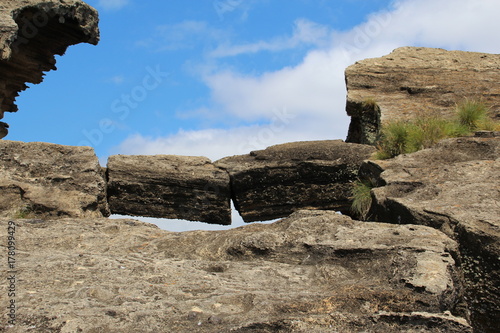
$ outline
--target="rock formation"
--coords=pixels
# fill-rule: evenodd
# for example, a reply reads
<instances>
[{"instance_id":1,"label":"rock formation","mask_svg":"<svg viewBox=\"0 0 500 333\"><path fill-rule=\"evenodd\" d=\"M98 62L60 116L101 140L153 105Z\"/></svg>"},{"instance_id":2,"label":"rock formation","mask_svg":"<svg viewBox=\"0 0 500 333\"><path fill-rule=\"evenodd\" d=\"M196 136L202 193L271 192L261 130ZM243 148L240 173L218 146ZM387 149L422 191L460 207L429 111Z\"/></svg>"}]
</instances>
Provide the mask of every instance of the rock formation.
<instances>
[{"instance_id":1,"label":"rock formation","mask_svg":"<svg viewBox=\"0 0 500 333\"><path fill-rule=\"evenodd\" d=\"M4 138L6 135L7 137L9 125L4 122L0 122L0 139Z\"/></svg>"},{"instance_id":2,"label":"rock formation","mask_svg":"<svg viewBox=\"0 0 500 333\"><path fill-rule=\"evenodd\" d=\"M16 296L16 301L22 308L17 317L17 328L42 332L302 332L472 332L464 317L459 276L455 263L457 244L441 232L425 226L399 225L357 222L333 212L317 211L300 211L288 218L270 225L255 224L231 230L214 232L202 231L175 233L163 231L152 225L130 220L84 219L67 219L56 221L29 220L17 221L17 238L24 251L18 255L22 285ZM2 305L0 312L4 319L8 309ZM7 220L0 220L0 225L6 225ZM3 239L6 228L0 230Z\"/></svg>"},{"instance_id":3,"label":"rock formation","mask_svg":"<svg viewBox=\"0 0 500 333\"><path fill-rule=\"evenodd\" d=\"M269 220L287 216L298 209L328 209L340 211L348 211L350 206L351 185L357 176L357 172L362 161L366 159L374 152L374 148L366 145L349 144L339 140L325 141L297 142L274 146L258 151L254 151L247 155L228 157L216 162L216 165L228 171L231 177L231 184L233 199L236 208L246 222Z\"/></svg>"},{"instance_id":4,"label":"rock formation","mask_svg":"<svg viewBox=\"0 0 500 333\"><path fill-rule=\"evenodd\" d=\"M108 198L111 212L117 214L166 218L182 219L229 225L231 224L230 193L230 181L227 172L216 167L205 157L189 157L168 155L146 156L129 156L117 155L109 157L107 170L108 182Z\"/></svg>"},{"instance_id":5,"label":"rock formation","mask_svg":"<svg viewBox=\"0 0 500 333\"><path fill-rule=\"evenodd\" d=\"M441 142L435 147L385 161L368 161L361 167L360 174L382 186L372 189L373 201L371 212L373 220L401 224L406 223L426 225L440 230L459 242L461 257L460 265L465 278L467 295L472 321L479 332L500 332L500 190L500 137L491 138L468 138L448 139Z\"/></svg>"},{"instance_id":6,"label":"rock formation","mask_svg":"<svg viewBox=\"0 0 500 333\"><path fill-rule=\"evenodd\" d=\"M26 143L3 140L0 143L0 217L25 217L34 216L51 218L70 217L98 217L109 216L109 212L106 197L106 183L97 158L93 150L88 147L72 147L43 143Z\"/></svg>"},{"instance_id":7,"label":"rock formation","mask_svg":"<svg viewBox=\"0 0 500 333\"><path fill-rule=\"evenodd\" d=\"M56 69L54 55L63 55L68 46L82 42L97 44L99 37L97 11L80 0L4 0L0 5L0 119L2 119L5 112L13 112L18 111L14 101L19 92L27 88L26 83L40 83L43 79L43 72Z\"/></svg>"},{"instance_id":8,"label":"rock formation","mask_svg":"<svg viewBox=\"0 0 500 333\"><path fill-rule=\"evenodd\" d=\"M397 49L387 56L360 61L346 69L345 74L348 92L346 110L351 119L347 142L373 144L379 132L380 124L388 120L408 119L420 115L452 115L455 105L466 98L482 100L491 107L493 117L500 119L500 84L500 55L416 47L404 47Z\"/></svg>"}]
</instances>

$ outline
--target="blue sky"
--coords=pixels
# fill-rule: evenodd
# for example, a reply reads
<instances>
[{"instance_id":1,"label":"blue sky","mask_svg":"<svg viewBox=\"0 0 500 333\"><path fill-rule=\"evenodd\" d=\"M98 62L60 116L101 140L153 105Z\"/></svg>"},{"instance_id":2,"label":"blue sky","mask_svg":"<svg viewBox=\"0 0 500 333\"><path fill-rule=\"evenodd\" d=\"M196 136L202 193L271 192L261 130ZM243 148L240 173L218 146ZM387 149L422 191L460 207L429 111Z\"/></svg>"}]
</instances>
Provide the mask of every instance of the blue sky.
<instances>
[{"instance_id":1,"label":"blue sky","mask_svg":"<svg viewBox=\"0 0 500 333\"><path fill-rule=\"evenodd\" d=\"M500 2L496 0L369 0L192 0L150 1L128 0L88 0L100 12L101 41L98 46L83 44L70 47L65 56L57 58L58 71L48 72L44 82L21 93L17 100L19 112L6 114L3 120L10 124L9 140L49 142L68 145L89 145L94 147L103 165L110 154L154 154L203 155L215 160L225 156L243 154L275 144L292 141L345 138L349 122L345 112L345 96L344 69L359 59L382 56L401 46L422 46L494 53L500 53L500 22L497 17L500 10ZM172 228L200 228L197 224L181 225Z\"/></svg>"}]
</instances>

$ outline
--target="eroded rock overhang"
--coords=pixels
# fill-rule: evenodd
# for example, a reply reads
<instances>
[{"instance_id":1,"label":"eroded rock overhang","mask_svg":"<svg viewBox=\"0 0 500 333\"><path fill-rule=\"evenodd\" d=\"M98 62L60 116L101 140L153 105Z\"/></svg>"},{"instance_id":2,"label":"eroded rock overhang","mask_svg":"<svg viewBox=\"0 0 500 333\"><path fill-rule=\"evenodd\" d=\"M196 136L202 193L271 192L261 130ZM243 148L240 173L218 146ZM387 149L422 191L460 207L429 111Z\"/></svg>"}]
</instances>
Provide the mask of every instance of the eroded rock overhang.
<instances>
[{"instance_id":1,"label":"eroded rock overhang","mask_svg":"<svg viewBox=\"0 0 500 333\"><path fill-rule=\"evenodd\" d=\"M4 112L14 112L18 110L15 101L20 92L27 88L26 83L38 84L43 81L44 72L56 69L55 55L63 55L69 46L84 42L95 45L99 42L98 15L96 10L82 1L72 0L49 0L45 1L33 0L7 0L0 3L0 119L4 117Z\"/></svg>"}]
</instances>

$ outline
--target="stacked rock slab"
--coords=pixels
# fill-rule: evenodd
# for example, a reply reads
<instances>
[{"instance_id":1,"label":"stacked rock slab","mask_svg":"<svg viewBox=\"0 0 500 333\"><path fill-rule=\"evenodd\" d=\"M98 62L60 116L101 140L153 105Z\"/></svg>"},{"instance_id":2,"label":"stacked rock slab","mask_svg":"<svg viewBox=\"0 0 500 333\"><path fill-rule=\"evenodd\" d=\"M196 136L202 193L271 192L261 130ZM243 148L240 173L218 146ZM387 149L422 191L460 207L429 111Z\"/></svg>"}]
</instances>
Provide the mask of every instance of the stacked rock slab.
<instances>
[{"instance_id":1,"label":"stacked rock slab","mask_svg":"<svg viewBox=\"0 0 500 333\"><path fill-rule=\"evenodd\" d=\"M63 55L68 46L82 42L97 44L99 39L98 16L97 11L80 0L3 0L0 4L0 119L2 119L5 112L13 112L18 111L14 101L19 92L27 88L26 83L40 83L43 79L43 72L56 69L54 55Z\"/></svg>"},{"instance_id":2,"label":"stacked rock slab","mask_svg":"<svg viewBox=\"0 0 500 333\"><path fill-rule=\"evenodd\" d=\"M356 179L359 165L374 152L374 148L366 145L349 144L339 140L288 143L269 147L264 150L254 151L247 155L228 157L217 161L216 165L228 171L231 177L231 184L233 199L236 208L246 222L269 220L287 216L298 209L324 209L342 211L349 211L352 182Z\"/></svg>"},{"instance_id":3,"label":"stacked rock slab","mask_svg":"<svg viewBox=\"0 0 500 333\"><path fill-rule=\"evenodd\" d=\"M375 180L381 186L372 190L373 202L371 212L373 220L396 223L408 223L426 225L439 229L459 242L461 257L460 265L465 278L467 298L471 312L471 320L478 332L500 332L500 163L500 136L489 138L468 138L448 139L441 142L435 147L384 161L368 161L361 167L360 174L364 177Z\"/></svg>"},{"instance_id":4,"label":"stacked rock slab","mask_svg":"<svg viewBox=\"0 0 500 333\"><path fill-rule=\"evenodd\" d=\"M28 217L33 216L50 218L71 217L98 217L109 216L109 212L106 197L106 184L103 173L93 149L86 147L73 147L44 143L26 143L3 140L0 143L0 217Z\"/></svg>"},{"instance_id":5,"label":"stacked rock slab","mask_svg":"<svg viewBox=\"0 0 500 333\"><path fill-rule=\"evenodd\" d=\"M108 182L108 197L111 213L117 214L163 218L182 219L227 225L231 224L229 175L223 170L216 167L206 157L192 157L169 155L143 156L133 156L118 155L109 157L107 170Z\"/></svg>"},{"instance_id":6,"label":"stacked rock slab","mask_svg":"<svg viewBox=\"0 0 500 333\"><path fill-rule=\"evenodd\" d=\"M458 51L448 51L440 49L412 47L403 47L395 50L387 56L360 61L346 69L345 75L348 92L346 110L351 119L351 123L346 141L367 144L373 144L377 138L382 122L411 119L418 115L428 115L453 116L456 104L466 99L481 100L491 107L492 116L498 119L500 115L500 69L500 55Z\"/></svg>"},{"instance_id":7,"label":"stacked rock slab","mask_svg":"<svg viewBox=\"0 0 500 333\"><path fill-rule=\"evenodd\" d=\"M23 306L17 317L17 330L22 331L49 332L207 332L295 332L310 333L339 332L433 332L462 333L473 332L465 320L455 261L457 244L441 232L425 226L357 222L333 212L317 211L301 211L274 224L254 224L230 230L213 232L201 231L174 233L163 231L153 225L131 220L88 219L51 221L30 220L18 221L18 236L23 242L21 285L15 301ZM6 319L7 307L1 306L0 316ZM1 228L0 237L4 238L6 229Z\"/></svg>"}]
</instances>

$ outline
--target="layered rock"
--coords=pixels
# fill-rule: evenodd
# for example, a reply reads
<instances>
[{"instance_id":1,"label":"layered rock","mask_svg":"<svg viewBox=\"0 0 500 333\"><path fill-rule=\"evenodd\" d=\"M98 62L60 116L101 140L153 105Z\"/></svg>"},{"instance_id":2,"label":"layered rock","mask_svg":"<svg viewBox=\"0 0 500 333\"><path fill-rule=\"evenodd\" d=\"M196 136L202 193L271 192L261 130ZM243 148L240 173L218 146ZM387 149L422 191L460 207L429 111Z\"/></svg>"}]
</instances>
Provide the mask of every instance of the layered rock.
<instances>
[{"instance_id":1,"label":"layered rock","mask_svg":"<svg viewBox=\"0 0 500 333\"><path fill-rule=\"evenodd\" d=\"M418 115L453 115L456 104L462 102L465 98L482 100L491 107L492 116L498 119L500 115L500 70L500 55L415 47L403 47L395 50L388 56L360 61L346 69L345 74L348 92L346 110L351 119L351 123L346 141L367 144L373 144L378 136L381 123L390 120L410 119Z\"/></svg>"},{"instance_id":2,"label":"layered rock","mask_svg":"<svg viewBox=\"0 0 500 333\"><path fill-rule=\"evenodd\" d=\"M350 206L351 184L356 178L359 165L375 151L371 146L344 143L339 139L329 141L315 141L290 143L269 147L264 150L254 151L247 155L228 157L217 161L216 165L228 171L231 177L231 184L233 199L236 208L246 222L269 220L287 216L298 209L325 209L341 211L348 211Z\"/></svg>"},{"instance_id":3,"label":"layered rock","mask_svg":"<svg viewBox=\"0 0 500 333\"><path fill-rule=\"evenodd\" d=\"M14 101L19 92L27 88L26 83L39 84L43 79L43 72L56 69L54 55L63 55L68 46L82 42L97 44L99 39L98 22L98 14L94 9L83 2L78 0L5 0L0 5L0 120L5 112L13 112L18 111Z\"/></svg>"},{"instance_id":4,"label":"layered rock","mask_svg":"<svg viewBox=\"0 0 500 333\"><path fill-rule=\"evenodd\" d=\"M117 155L109 157L107 170L108 182L108 198L111 212L115 214L164 218L182 219L227 225L231 224L230 196L230 181L228 173L216 167L206 157L192 157L168 155L144 156L131 156Z\"/></svg>"},{"instance_id":5,"label":"layered rock","mask_svg":"<svg viewBox=\"0 0 500 333\"><path fill-rule=\"evenodd\" d=\"M500 331L500 238L500 137L489 138L461 138L444 140L435 147L409 155L399 156L392 160L380 161L369 161L362 166L360 172L363 177L370 178L381 186L371 191L374 201L370 212L374 220L396 223L407 223L427 225L440 230L459 241L462 259L460 264L466 280L468 302L471 310L471 318L478 332L496 332Z\"/></svg>"},{"instance_id":6,"label":"layered rock","mask_svg":"<svg viewBox=\"0 0 500 333\"><path fill-rule=\"evenodd\" d=\"M51 218L70 217L96 217L109 216L109 212L106 199L106 182L97 158L93 150L88 147L73 147L43 143L26 143L3 140L0 143L0 217L25 217L34 216Z\"/></svg>"},{"instance_id":7,"label":"layered rock","mask_svg":"<svg viewBox=\"0 0 500 333\"><path fill-rule=\"evenodd\" d=\"M357 222L333 212L315 211L301 211L284 220L268 225L256 224L225 231L172 233L160 230L155 226L132 220L89 219L52 221L31 220L17 221L17 237L22 240L22 251L17 257L22 267L17 276L24 281L16 296L16 303L23 306L17 317L17 328L44 332L142 332L146 328L152 332L419 332L472 332L463 316L461 293L455 263L457 244L438 230L421 226ZM1 306L0 314L4 319L8 308ZM3 239L6 228L1 228L0 235ZM4 226L7 220L0 220Z\"/></svg>"}]
</instances>

